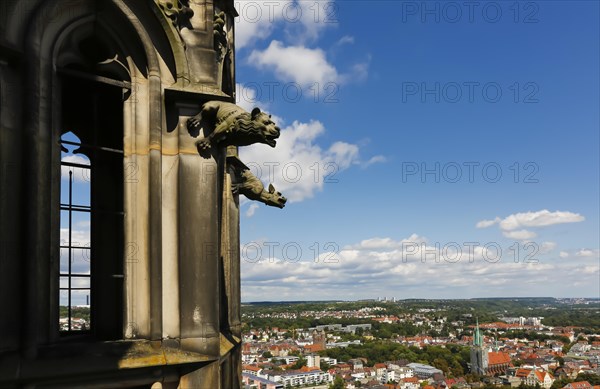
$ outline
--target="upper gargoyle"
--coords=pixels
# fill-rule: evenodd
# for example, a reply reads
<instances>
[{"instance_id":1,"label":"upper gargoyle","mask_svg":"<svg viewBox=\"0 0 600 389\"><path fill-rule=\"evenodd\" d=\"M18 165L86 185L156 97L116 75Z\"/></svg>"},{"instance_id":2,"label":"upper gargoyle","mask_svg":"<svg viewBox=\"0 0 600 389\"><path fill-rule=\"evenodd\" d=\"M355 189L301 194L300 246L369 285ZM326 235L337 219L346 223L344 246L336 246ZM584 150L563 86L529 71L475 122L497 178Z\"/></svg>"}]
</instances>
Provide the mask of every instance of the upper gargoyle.
<instances>
[{"instance_id":1,"label":"upper gargoyle","mask_svg":"<svg viewBox=\"0 0 600 389\"><path fill-rule=\"evenodd\" d=\"M214 126L214 130L206 137L196 142L196 145L199 151L205 151L216 145L225 146L233 145L238 146L245 146L256 143L263 143L275 148L276 140L280 134L280 128L271 120L271 116L262 112L259 108L254 108L250 114L242 108L232 103L217 101L209 101L203 105L200 113L192 118L188 119L187 125L190 130L198 130L204 122Z\"/></svg>"}]
</instances>

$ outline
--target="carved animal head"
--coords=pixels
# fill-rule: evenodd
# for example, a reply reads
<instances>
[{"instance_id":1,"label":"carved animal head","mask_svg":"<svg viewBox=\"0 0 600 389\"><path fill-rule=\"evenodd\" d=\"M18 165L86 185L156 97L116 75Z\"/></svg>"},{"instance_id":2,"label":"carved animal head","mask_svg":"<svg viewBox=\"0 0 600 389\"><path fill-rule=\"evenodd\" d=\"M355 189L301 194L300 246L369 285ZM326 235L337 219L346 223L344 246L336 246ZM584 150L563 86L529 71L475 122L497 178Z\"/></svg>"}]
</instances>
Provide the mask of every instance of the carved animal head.
<instances>
[{"instance_id":1,"label":"carved animal head","mask_svg":"<svg viewBox=\"0 0 600 389\"><path fill-rule=\"evenodd\" d=\"M248 169L243 170L237 170L234 177L235 185L235 189L249 199L261 202L267 205L282 208L286 205L287 199L279 192L275 190L274 186L271 183L266 191L261 180L252 174L252 172Z\"/></svg>"},{"instance_id":2,"label":"carved animal head","mask_svg":"<svg viewBox=\"0 0 600 389\"><path fill-rule=\"evenodd\" d=\"M235 144L239 146L249 145L255 143L265 143L272 147L276 147L276 140L280 135L280 128L271 120L271 116L263 112L258 108L254 108L250 114L242 115L237 119L236 126L237 131L235 135L236 140Z\"/></svg>"},{"instance_id":3,"label":"carved animal head","mask_svg":"<svg viewBox=\"0 0 600 389\"><path fill-rule=\"evenodd\" d=\"M270 184L268 189L268 193L267 195L265 191L261 197L265 197L265 204L272 206L278 207L279 208L283 208L288 200L281 194L282 193L275 190L274 185Z\"/></svg>"}]
</instances>

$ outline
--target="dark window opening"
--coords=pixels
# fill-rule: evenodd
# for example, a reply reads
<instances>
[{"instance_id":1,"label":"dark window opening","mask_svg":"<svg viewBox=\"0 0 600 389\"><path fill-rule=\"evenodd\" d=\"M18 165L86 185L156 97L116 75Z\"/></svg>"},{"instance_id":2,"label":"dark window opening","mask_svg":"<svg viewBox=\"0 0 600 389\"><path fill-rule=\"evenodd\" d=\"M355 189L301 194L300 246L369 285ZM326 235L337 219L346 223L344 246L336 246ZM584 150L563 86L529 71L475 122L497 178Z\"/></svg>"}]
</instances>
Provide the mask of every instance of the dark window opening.
<instances>
[{"instance_id":1,"label":"dark window opening","mask_svg":"<svg viewBox=\"0 0 600 389\"><path fill-rule=\"evenodd\" d=\"M85 77L62 75L62 80L61 174L61 227L59 296L60 310L59 327L62 335L88 333L98 340L121 339L123 330L124 236L123 175L123 99L128 90L114 83L106 83Z\"/></svg>"}]
</instances>

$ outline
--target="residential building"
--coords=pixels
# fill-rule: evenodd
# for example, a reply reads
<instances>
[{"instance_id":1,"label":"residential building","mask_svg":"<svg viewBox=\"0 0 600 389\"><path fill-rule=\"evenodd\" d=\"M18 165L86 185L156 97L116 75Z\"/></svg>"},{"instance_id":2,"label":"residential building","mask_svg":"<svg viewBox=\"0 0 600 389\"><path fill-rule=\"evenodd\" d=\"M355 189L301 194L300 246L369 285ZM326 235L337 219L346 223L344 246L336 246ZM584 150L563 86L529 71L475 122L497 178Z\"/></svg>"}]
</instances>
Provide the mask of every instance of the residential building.
<instances>
[{"instance_id":1,"label":"residential building","mask_svg":"<svg viewBox=\"0 0 600 389\"><path fill-rule=\"evenodd\" d=\"M516 371L515 377L519 378L524 384L532 386L539 384L542 388L549 389L555 379L549 372L539 369L531 368L521 368Z\"/></svg>"},{"instance_id":2,"label":"residential building","mask_svg":"<svg viewBox=\"0 0 600 389\"><path fill-rule=\"evenodd\" d=\"M284 389L284 385L281 383L275 382L264 378L258 377L254 375L250 375L246 373L242 373L242 382L246 385L244 389Z\"/></svg>"},{"instance_id":3,"label":"residential building","mask_svg":"<svg viewBox=\"0 0 600 389\"><path fill-rule=\"evenodd\" d=\"M429 378L433 377L434 374L438 373L442 373L442 371L432 366L418 363L411 363L407 365L407 366L413 369L415 375L420 378Z\"/></svg>"},{"instance_id":4,"label":"residential building","mask_svg":"<svg viewBox=\"0 0 600 389\"><path fill-rule=\"evenodd\" d=\"M282 383L284 387L288 385L293 386L323 384L332 381L332 378L330 374L317 369L313 370L298 370L278 372L272 371L266 371L261 374L262 377L272 381Z\"/></svg>"},{"instance_id":5,"label":"residential building","mask_svg":"<svg viewBox=\"0 0 600 389\"><path fill-rule=\"evenodd\" d=\"M308 354L310 355L306 355L305 357L307 361L307 367L315 367L320 368L321 357L317 354Z\"/></svg>"}]
</instances>

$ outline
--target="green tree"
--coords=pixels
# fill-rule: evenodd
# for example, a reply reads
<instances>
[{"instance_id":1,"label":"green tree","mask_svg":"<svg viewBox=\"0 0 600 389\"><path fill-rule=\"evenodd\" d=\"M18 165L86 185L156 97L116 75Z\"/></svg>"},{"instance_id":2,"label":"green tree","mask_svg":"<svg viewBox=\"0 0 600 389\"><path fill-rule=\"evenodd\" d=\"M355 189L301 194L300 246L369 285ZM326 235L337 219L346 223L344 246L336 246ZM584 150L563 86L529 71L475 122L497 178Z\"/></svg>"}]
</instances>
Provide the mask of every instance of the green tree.
<instances>
[{"instance_id":1,"label":"green tree","mask_svg":"<svg viewBox=\"0 0 600 389\"><path fill-rule=\"evenodd\" d=\"M590 383L592 385L600 385L600 375L589 373L581 373L577 376L576 381L586 381Z\"/></svg>"},{"instance_id":2,"label":"green tree","mask_svg":"<svg viewBox=\"0 0 600 389\"><path fill-rule=\"evenodd\" d=\"M291 366L292 371L293 370L301 369L302 367L307 365L307 361L305 358L301 357Z\"/></svg>"},{"instance_id":3,"label":"green tree","mask_svg":"<svg viewBox=\"0 0 600 389\"><path fill-rule=\"evenodd\" d=\"M331 389L345 389L345 383L342 377L338 375L334 380L333 383L330 384L328 388Z\"/></svg>"},{"instance_id":4,"label":"green tree","mask_svg":"<svg viewBox=\"0 0 600 389\"><path fill-rule=\"evenodd\" d=\"M450 370L448 362L444 359L440 358L437 358L432 361L432 366L433 366L441 370L446 374L448 374Z\"/></svg>"},{"instance_id":5,"label":"green tree","mask_svg":"<svg viewBox=\"0 0 600 389\"><path fill-rule=\"evenodd\" d=\"M552 384L550 389L559 389L567 385L568 384L573 382L573 380L567 377L562 377L564 378L556 379Z\"/></svg>"}]
</instances>

